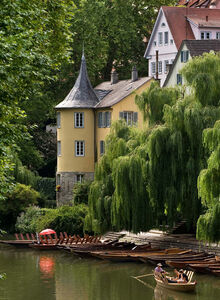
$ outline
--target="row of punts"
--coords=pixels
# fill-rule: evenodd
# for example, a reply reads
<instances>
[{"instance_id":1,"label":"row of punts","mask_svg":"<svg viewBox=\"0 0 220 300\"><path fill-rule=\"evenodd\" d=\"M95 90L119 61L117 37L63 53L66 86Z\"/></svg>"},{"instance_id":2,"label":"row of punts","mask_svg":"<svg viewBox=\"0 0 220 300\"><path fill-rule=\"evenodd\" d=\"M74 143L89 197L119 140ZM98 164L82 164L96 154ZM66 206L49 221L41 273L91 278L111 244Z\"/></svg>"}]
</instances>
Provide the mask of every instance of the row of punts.
<instances>
[{"instance_id":1,"label":"row of punts","mask_svg":"<svg viewBox=\"0 0 220 300\"><path fill-rule=\"evenodd\" d=\"M98 259L111 261L114 262L136 262L149 263L154 265L161 263L165 266L203 273L209 273L220 277L220 257L202 252L197 252L190 250L185 250L178 248L167 248L169 249L152 248L150 243L143 245L136 245L130 242L120 242L119 239L105 239L100 236L93 236L85 235L81 237L78 235L69 235L65 232L60 232L59 238L56 233L54 234L43 235L45 236L30 234L15 234L15 240L1 240L0 243L21 247L29 247L40 250L64 250L81 257L94 257Z\"/></svg>"}]
</instances>

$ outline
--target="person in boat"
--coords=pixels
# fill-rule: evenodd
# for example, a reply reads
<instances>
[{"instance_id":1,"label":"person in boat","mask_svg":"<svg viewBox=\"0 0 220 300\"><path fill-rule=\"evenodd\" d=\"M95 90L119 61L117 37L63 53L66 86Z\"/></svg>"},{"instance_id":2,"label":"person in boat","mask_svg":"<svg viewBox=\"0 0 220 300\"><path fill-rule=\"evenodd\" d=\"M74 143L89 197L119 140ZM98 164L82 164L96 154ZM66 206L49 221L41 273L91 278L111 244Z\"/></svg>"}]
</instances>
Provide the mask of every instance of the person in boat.
<instances>
[{"instance_id":1,"label":"person in boat","mask_svg":"<svg viewBox=\"0 0 220 300\"><path fill-rule=\"evenodd\" d=\"M187 283L188 281L188 276L185 274L183 269L180 269L179 271L178 280L177 278L177 283Z\"/></svg>"},{"instance_id":2,"label":"person in boat","mask_svg":"<svg viewBox=\"0 0 220 300\"><path fill-rule=\"evenodd\" d=\"M166 274L165 270L162 269L162 264L160 263L158 263L156 268L154 269L154 273L155 277L159 278L157 279L162 279L164 282L166 279L165 273Z\"/></svg>"},{"instance_id":3,"label":"person in boat","mask_svg":"<svg viewBox=\"0 0 220 300\"><path fill-rule=\"evenodd\" d=\"M154 271L156 273L166 273L162 268L162 264L160 263L158 263L157 266Z\"/></svg>"}]
</instances>

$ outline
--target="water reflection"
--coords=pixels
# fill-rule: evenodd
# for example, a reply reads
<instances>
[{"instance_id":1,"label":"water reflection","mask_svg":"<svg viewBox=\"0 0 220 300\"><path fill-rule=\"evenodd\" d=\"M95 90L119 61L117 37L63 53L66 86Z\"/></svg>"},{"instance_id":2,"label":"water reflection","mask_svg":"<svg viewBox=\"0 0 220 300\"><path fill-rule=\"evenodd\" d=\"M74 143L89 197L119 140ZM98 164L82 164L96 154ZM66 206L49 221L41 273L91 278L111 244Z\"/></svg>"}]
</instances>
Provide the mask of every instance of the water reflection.
<instances>
[{"instance_id":1,"label":"water reflection","mask_svg":"<svg viewBox=\"0 0 220 300\"><path fill-rule=\"evenodd\" d=\"M19 250L10 248L4 249L0 249L0 272L7 272L7 279L0 282L0 300L21 300L25 299L37 300L41 299L52 300L118 300L184 300L213 300L220 299L220 278L216 278L212 276L195 276L198 283L196 294L186 294L155 287L155 282L153 276L149 276L143 279L147 283L145 285L131 277L140 275L152 273L152 267L146 264L124 263L113 263L90 259L80 259L64 252L44 252L29 250Z\"/></svg>"},{"instance_id":2,"label":"water reflection","mask_svg":"<svg viewBox=\"0 0 220 300\"><path fill-rule=\"evenodd\" d=\"M195 298L196 294L194 293L185 293L176 291L168 290L168 289L156 286L156 287L154 290L154 300L182 300L197 299Z\"/></svg>"},{"instance_id":3,"label":"water reflection","mask_svg":"<svg viewBox=\"0 0 220 300\"><path fill-rule=\"evenodd\" d=\"M54 275L54 271L55 261L53 257L42 256L41 258L40 256L39 264L39 268L41 272L45 278L52 278Z\"/></svg>"}]
</instances>

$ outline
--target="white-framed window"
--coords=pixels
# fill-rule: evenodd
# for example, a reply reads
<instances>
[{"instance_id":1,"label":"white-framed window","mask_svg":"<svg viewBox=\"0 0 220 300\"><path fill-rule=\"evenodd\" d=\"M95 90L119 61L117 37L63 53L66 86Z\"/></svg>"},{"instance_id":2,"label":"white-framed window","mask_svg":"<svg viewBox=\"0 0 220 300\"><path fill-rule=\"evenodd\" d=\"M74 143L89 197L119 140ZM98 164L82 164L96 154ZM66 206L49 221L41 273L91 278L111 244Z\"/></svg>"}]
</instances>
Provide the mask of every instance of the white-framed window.
<instances>
[{"instance_id":1,"label":"white-framed window","mask_svg":"<svg viewBox=\"0 0 220 300\"><path fill-rule=\"evenodd\" d=\"M169 38L168 33L169 32L164 32L164 44L167 45L168 45Z\"/></svg>"},{"instance_id":2,"label":"white-framed window","mask_svg":"<svg viewBox=\"0 0 220 300\"><path fill-rule=\"evenodd\" d=\"M124 119L128 126L129 125L137 124L138 120L138 112L126 111L122 111L124 112L119 112L119 117L120 119Z\"/></svg>"},{"instance_id":3,"label":"white-framed window","mask_svg":"<svg viewBox=\"0 0 220 300\"><path fill-rule=\"evenodd\" d=\"M163 34L164 33L160 32L158 34L158 44L161 45L163 44Z\"/></svg>"},{"instance_id":4,"label":"white-framed window","mask_svg":"<svg viewBox=\"0 0 220 300\"><path fill-rule=\"evenodd\" d=\"M57 141L57 156L61 156L61 141Z\"/></svg>"},{"instance_id":5,"label":"white-framed window","mask_svg":"<svg viewBox=\"0 0 220 300\"><path fill-rule=\"evenodd\" d=\"M84 156L85 156L85 142L83 141L75 141L75 156L81 156L79 157Z\"/></svg>"},{"instance_id":6,"label":"white-framed window","mask_svg":"<svg viewBox=\"0 0 220 300\"><path fill-rule=\"evenodd\" d=\"M162 72L162 61L159 61L158 64L158 73L161 74Z\"/></svg>"},{"instance_id":7,"label":"white-framed window","mask_svg":"<svg viewBox=\"0 0 220 300\"><path fill-rule=\"evenodd\" d=\"M103 155L105 152L105 143L102 139L100 142L100 155Z\"/></svg>"},{"instance_id":8,"label":"white-framed window","mask_svg":"<svg viewBox=\"0 0 220 300\"><path fill-rule=\"evenodd\" d=\"M168 72L168 68L169 60L165 60L164 63L164 73L167 73Z\"/></svg>"},{"instance_id":9,"label":"white-framed window","mask_svg":"<svg viewBox=\"0 0 220 300\"><path fill-rule=\"evenodd\" d=\"M82 183L84 176L84 174L77 174L76 176L76 180L77 182Z\"/></svg>"},{"instance_id":10,"label":"white-framed window","mask_svg":"<svg viewBox=\"0 0 220 300\"><path fill-rule=\"evenodd\" d=\"M84 113L82 112L75 112L74 115L74 124L75 128L84 128Z\"/></svg>"},{"instance_id":11,"label":"white-framed window","mask_svg":"<svg viewBox=\"0 0 220 300\"><path fill-rule=\"evenodd\" d=\"M181 62L186 63L188 61L189 57L189 51L188 50L185 50L181 51Z\"/></svg>"},{"instance_id":12,"label":"white-framed window","mask_svg":"<svg viewBox=\"0 0 220 300\"><path fill-rule=\"evenodd\" d=\"M201 39L203 40L207 40L211 39L211 32L206 31L202 31L201 34Z\"/></svg>"},{"instance_id":13,"label":"white-framed window","mask_svg":"<svg viewBox=\"0 0 220 300\"><path fill-rule=\"evenodd\" d=\"M111 112L109 111L105 112L98 112L98 127L101 128L110 127L111 125Z\"/></svg>"},{"instance_id":14,"label":"white-framed window","mask_svg":"<svg viewBox=\"0 0 220 300\"><path fill-rule=\"evenodd\" d=\"M181 74L177 74L177 85L182 85L182 75Z\"/></svg>"},{"instance_id":15,"label":"white-framed window","mask_svg":"<svg viewBox=\"0 0 220 300\"><path fill-rule=\"evenodd\" d=\"M173 39L170 39L170 43L172 46L173 42Z\"/></svg>"},{"instance_id":16,"label":"white-framed window","mask_svg":"<svg viewBox=\"0 0 220 300\"><path fill-rule=\"evenodd\" d=\"M216 39L220 39L220 32L216 32Z\"/></svg>"},{"instance_id":17,"label":"white-framed window","mask_svg":"<svg viewBox=\"0 0 220 300\"><path fill-rule=\"evenodd\" d=\"M153 76L156 72L156 63L155 62L151 62L151 73Z\"/></svg>"},{"instance_id":18,"label":"white-framed window","mask_svg":"<svg viewBox=\"0 0 220 300\"><path fill-rule=\"evenodd\" d=\"M61 116L60 112L57 112L57 128L61 128Z\"/></svg>"}]
</instances>

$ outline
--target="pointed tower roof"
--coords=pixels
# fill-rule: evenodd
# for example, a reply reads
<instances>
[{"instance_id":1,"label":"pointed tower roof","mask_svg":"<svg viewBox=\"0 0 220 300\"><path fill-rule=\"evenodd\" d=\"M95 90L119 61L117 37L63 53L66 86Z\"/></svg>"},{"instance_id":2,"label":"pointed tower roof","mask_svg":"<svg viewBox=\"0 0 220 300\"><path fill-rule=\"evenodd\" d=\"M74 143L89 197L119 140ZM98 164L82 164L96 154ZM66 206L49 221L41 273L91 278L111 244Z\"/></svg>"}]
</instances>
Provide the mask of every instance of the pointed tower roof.
<instances>
[{"instance_id":1,"label":"pointed tower roof","mask_svg":"<svg viewBox=\"0 0 220 300\"><path fill-rule=\"evenodd\" d=\"M81 63L81 66L79 74L74 86L64 100L55 107L56 109L65 108L90 108L95 107L95 106L99 101L98 97L96 95L88 77L86 62L83 52Z\"/></svg>"}]
</instances>

